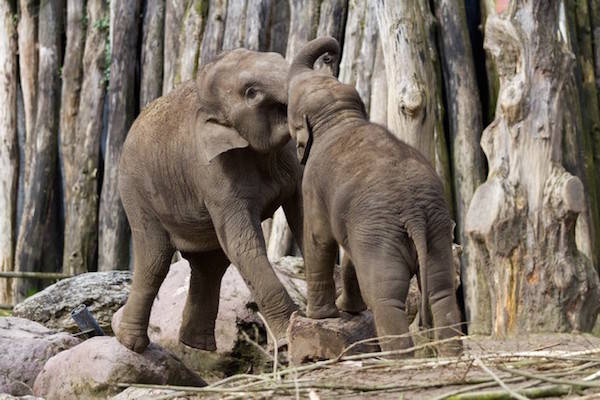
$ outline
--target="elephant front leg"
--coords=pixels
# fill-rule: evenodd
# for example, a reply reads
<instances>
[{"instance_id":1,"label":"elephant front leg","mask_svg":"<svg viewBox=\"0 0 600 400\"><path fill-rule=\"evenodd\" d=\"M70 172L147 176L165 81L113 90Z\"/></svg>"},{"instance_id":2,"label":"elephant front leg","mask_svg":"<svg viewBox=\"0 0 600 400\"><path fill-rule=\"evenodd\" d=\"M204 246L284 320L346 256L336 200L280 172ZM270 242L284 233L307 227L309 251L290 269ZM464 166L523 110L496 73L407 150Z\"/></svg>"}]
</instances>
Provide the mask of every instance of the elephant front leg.
<instances>
[{"instance_id":1,"label":"elephant front leg","mask_svg":"<svg viewBox=\"0 0 600 400\"><path fill-rule=\"evenodd\" d=\"M188 346L202 350L211 351L216 351L215 328L215 322L218 314L220 291L222 278L229 264L229 261L221 249L211 252L188 254L183 255L190 263L191 270L188 294L182 317L182 323L179 333L179 338L181 342Z\"/></svg>"},{"instance_id":2,"label":"elephant front leg","mask_svg":"<svg viewBox=\"0 0 600 400\"><path fill-rule=\"evenodd\" d=\"M116 333L118 341L129 349L139 353L143 352L149 343L147 331L152 305L162 283L167 274L174 249L170 244L167 233L157 226L153 228L148 225L145 230L138 230L132 227L132 236L134 256L134 269L133 280L129 296L123 311L123 315Z\"/></svg>"},{"instance_id":3,"label":"elephant front leg","mask_svg":"<svg viewBox=\"0 0 600 400\"><path fill-rule=\"evenodd\" d=\"M260 224L260 218L247 213L248 208L236 209L232 206L210 211L220 243L229 259L239 270L260 310L264 315L270 327L279 342L285 340L287 328L291 314L299 308L297 307L276 275L267 257L266 248Z\"/></svg>"},{"instance_id":4,"label":"elephant front leg","mask_svg":"<svg viewBox=\"0 0 600 400\"><path fill-rule=\"evenodd\" d=\"M367 309L367 307L363 300L360 289L354 265L346 252L345 252L342 258L341 267L342 289L342 293L336 301L336 305L340 310L351 313L359 313Z\"/></svg>"},{"instance_id":5,"label":"elephant front leg","mask_svg":"<svg viewBox=\"0 0 600 400\"><path fill-rule=\"evenodd\" d=\"M304 246L305 270L307 285L307 317L317 319L338 317L339 313L335 301L335 285L333 277L333 270L337 249L337 244L329 230L324 219L312 216L304 220Z\"/></svg>"}]
</instances>

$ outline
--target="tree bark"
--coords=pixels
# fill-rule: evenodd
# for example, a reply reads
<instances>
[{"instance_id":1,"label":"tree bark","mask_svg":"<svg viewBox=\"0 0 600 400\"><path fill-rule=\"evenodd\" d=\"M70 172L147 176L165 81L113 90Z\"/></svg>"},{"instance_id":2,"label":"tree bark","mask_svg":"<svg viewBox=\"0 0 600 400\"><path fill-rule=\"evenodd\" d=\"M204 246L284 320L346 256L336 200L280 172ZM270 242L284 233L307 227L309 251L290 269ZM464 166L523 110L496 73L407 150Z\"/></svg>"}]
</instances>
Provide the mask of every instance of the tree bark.
<instances>
[{"instance_id":1,"label":"tree bark","mask_svg":"<svg viewBox=\"0 0 600 400\"><path fill-rule=\"evenodd\" d=\"M373 2L364 0L350 2L345 32L344 44L340 66L339 79L343 82L355 86L365 105L366 110L370 110L371 94L372 87L371 82L374 69L374 63L376 58L377 44L377 21Z\"/></svg>"},{"instance_id":2,"label":"tree bark","mask_svg":"<svg viewBox=\"0 0 600 400\"><path fill-rule=\"evenodd\" d=\"M446 103L448 110L449 133L456 222L457 242L463 245L462 261L463 279L466 283L480 281L485 278L479 273L480 269L471 252L472 244L464 229L467 211L476 189L484 180L484 170L483 155L479 144L482 130L482 120L481 107L465 12L464 4L455 0L436 0L434 4L436 16L440 24L439 38L446 93ZM471 308L479 306L475 302L478 297L474 291L481 287L481 283L467 285L466 296L466 319L471 320Z\"/></svg>"},{"instance_id":3,"label":"tree bark","mask_svg":"<svg viewBox=\"0 0 600 400\"><path fill-rule=\"evenodd\" d=\"M17 118L17 35L14 20L15 15L9 0L0 0L0 7L0 160L0 272L14 272L14 253L18 172L19 168L18 157ZM0 279L0 303L10 305L13 301L13 281L8 279Z\"/></svg>"},{"instance_id":4,"label":"tree bark","mask_svg":"<svg viewBox=\"0 0 600 400\"><path fill-rule=\"evenodd\" d=\"M106 67L105 47L108 40L108 26L109 10L104 0L88 0L86 13L87 17L87 31L83 56L83 79L76 120L74 136L68 151L72 154L72 172L70 180L67 184L70 188L67 193L64 237L63 272L75 275L96 269L98 233L98 177L100 142L103 126L102 119L105 94L104 74Z\"/></svg>"},{"instance_id":5,"label":"tree bark","mask_svg":"<svg viewBox=\"0 0 600 400\"><path fill-rule=\"evenodd\" d=\"M251 0L248 4L246 10L244 46L245 48L257 51L264 51L268 49L267 36L269 24L271 0Z\"/></svg>"},{"instance_id":6,"label":"tree bark","mask_svg":"<svg viewBox=\"0 0 600 400\"><path fill-rule=\"evenodd\" d=\"M164 35L164 67L162 93L164 95L169 93L175 86L177 67L177 61L179 60L180 48L179 40L183 18L186 8L186 4L191 0L171 0L166 1Z\"/></svg>"},{"instance_id":7,"label":"tree bark","mask_svg":"<svg viewBox=\"0 0 600 400\"><path fill-rule=\"evenodd\" d=\"M383 51L389 88L387 113L389 129L402 140L419 150L431 162L443 183L448 204L451 208L453 202L447 152L443 127L443 108L441 100L441 83L437 67L438 58L433 41L431 16L428 5L420 2L388 2L377 0L376 11Z\"/></svg>"},{"instance_id":8,"label":"tree bark","mask_svg":"<svg viewBox=\"0 0 600 400\"><path fill-rule=\"evenodd\" d=\"M248 0L229 0L227 6L227 16L225 22L222 50L229 50L243 46L244 42L245 21L246 11L248 4Z\"/></svg>"},{"instance_id":9,"label":"tree bark","mask_svg":"<svg viewBox=\"0 0 600 400\"><path fill-rule=\"evenodd\" d=\"M104 178L101 196L99 216L99 254L98 271L104 271L118 269L127 269L129 264L129 228L119 195L118 188L118 166L122 145L135 115L135 69L137 49L138 20L140 8L139 0L118 2L115 15L108 96L109 113L108 120L107 143L104 171Z\"/></svg>"},{"instance_id":10,"label":"tree bark","mask_svg":"<svg viewBox=\"0 0 600 400\"><path fill-rule=\"evenodd\" d=\"M227 0L211 0L209 3L207 22L203 36L199 60L198 64L205 64L209 62L221 51L223 43L223 37L227 12Z\"/></svg>"},{"instance_id":11,"label":"tree bark","mask_svg":"<svg viewBox=\"0 0 600 400\"><path fill-rule=\"evenodd\" d=\"M371 80L371 91L369 115L372 122L384 125L387 123L387 106L388 90L385 66L382 48L380 39L378 40L374 64L374 68Z\"/></svg>"},{"instance_id":12,"label":"tree bark","mask_svg":"<svg viewBox=\"0 0 600 400\"><path fill-rule=\"evenodd\" d=\"M59 121L60 86L59 63L61 58L62 4L61 0L49 0L42 3L39 10L39 47L38 96L34 143L31 144L32 163L30 169L29 183L25 189L24 209L19 231L16 250L16 270L21 271L40 271L43 261L42 249L46 231L49 227L47 223L54 211L55 182L57 165L57 145ZM29 294L34 282L18 280L16 299L21 300ZM28 137L30 143L33 137Z\"/></svg>"},{"instance_id":13,"label":"tree bark","mask_svg":"<svg viewBox=\"0 0 600 400\"><path fill-rule=\"evenodd\" d=\"M39 58L38 49L38 18L39 0L19 0L18 46L19 50L19 73L22 90L25 115L25 159L23 175L24 186L27 186L29 172L32 161L35 132L37 97L37 79Z\"/></svg>"},{"instance_id":14,"label":"tree bark","mask_svg":"<svg viewBox=\"0 0 600 400\"><path fill-rule=\"evenodd\" d=\"M203 31L207 13L204 0L192 0L187 2L179 34L179 54L177 55L175 81L174 81L175 87L181 83L194 78L197 70L197 63L201 47Z\"/></svg>"},{"instance_id":15,"label":"tree bark","mask_svg":"<svg viewBox=\"0 0 600 400\"><path fill-rule=\"evenodd\" d=\"M285 56L286 52L289 31L290 13L289 0L272 0L270 13L269 46L269 51L276 52Z\"/></svg>"},{"instance_id":16,"label":"tree bark","mask_svg":"<svg viewBox=\"0 0 600 400\"><path fill-rule=\"evenodd\" d=\"M163 73L164 31L165 7L165 0L146 0L145 5L142 34L141 65L140 92L140 110L153 100L161 96L162 90Z\"/></svg>"},{"instance_id":17,"label":"tree bark","mask_svg":"<svg viewBox=\"0 0 600 400\"><path fill-rule=\"evenodd\" d=\"M491 333L502 335L522 332L591 330L600 307L598 299L600 294L598 274L589 260L578 251L575 242L575 220L587 212L586 196L582 179L572 174L584 169L581 156L575 157L569 146L581 140L581 115L571 109L581 110L573 75L573 56L566 48L559 35L559 3L524 0L499 9L497 15L488 16L485 29L485 47L493 58L498 69L500 86L495 119L483 132L481 144L487 158L490 170L486 182L477 189L467 213L466 231L475 242L474 253L489 282L489 294L481 293L481 304L491 304L491 310L480 309L471 318L470 332L484 332L491 327Z\"/></svg>"}]
</instances>

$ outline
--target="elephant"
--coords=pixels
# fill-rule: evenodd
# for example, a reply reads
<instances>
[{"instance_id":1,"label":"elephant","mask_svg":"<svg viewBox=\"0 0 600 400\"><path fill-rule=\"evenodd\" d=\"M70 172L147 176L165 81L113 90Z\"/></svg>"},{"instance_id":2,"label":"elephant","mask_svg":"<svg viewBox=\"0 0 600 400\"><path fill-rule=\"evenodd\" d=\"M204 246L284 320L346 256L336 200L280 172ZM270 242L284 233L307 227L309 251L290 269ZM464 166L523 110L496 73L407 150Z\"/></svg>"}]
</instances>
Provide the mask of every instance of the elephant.
<instances>
[{"instance_id":1,"label":"elephant","mask_svg":"<svg viewBox=\"0 0 600 400\"><path fill-rule=\"evenodd\" d=\"M210 351L216 350L214 331L222 276L231 262L238 268L271 329L279 339L284 338L290 314L298 308L275 274L267 257L261 223L281 205L297 243L302 244L301 178L302 170L287 128L287 96L286 81L290 64L279 54L236 49L217 56L212 62L199 67L196 79L183 83L179 87L149 104L134 121L123 146L119 167L119 193L131 228L134 260L134 269L131 291L125 306L117 337L121 344L140 353L150 344L147 332L151 308L160 286L167 274L173 254L178 250L191 263L191 277L179 335L180 342L195 348Z\"/></svg>"},{"instance_id":2,"label":"elephant","mask_svg":"<svg viewBox=\"0 0 600 400\"><path fill-rule=\"evenodd\" d=\"M289 131L297 146L297 156L305 166L302 184L304 253L307 284L307 317L315 319L331 318L339 315L339 310L356 313L368 307L373 313L378 336L401 335L409 332L405 304L411 277L417 274L421 290L422 325L428 327L432 318L436 340L447 339L460 335L460 314L456 296L452 249L454 223L445 200L442 183L432 166L420 152L397 138L384 127L370 122L359 94L353 86L342 84L333 76L313 69L315 60L321 56L338 57L339 43L331 37L320 37L306 44L292 62L288 78L288 117ZM342 261L342 294L336 299L333 271L338 245L342 247L345 257ZM413 347L410 335L380 342L383 350L398 350ZM462 348L461 340L449 339L438 350L443 354L458 354Z\"/></svg>"}]
</instances>

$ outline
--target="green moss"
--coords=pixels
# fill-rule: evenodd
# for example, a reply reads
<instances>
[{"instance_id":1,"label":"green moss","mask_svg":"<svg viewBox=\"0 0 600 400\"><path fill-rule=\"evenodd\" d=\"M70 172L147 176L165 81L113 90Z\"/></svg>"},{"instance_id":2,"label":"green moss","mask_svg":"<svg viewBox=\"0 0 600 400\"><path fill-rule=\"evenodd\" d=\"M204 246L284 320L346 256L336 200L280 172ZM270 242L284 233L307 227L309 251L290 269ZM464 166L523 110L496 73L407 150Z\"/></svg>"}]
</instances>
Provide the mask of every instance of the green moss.
<instances>
[{"instance_id":1,"label":"green moss","mask_svg":"<svg viewBox=\"0 0 600 400\"><path fill-rule=\"evenodd\" d=\"M110 27L110 20L108 16L98 19L94 24L94 29L100 31L104 31L108 32Z\"/></svg>"}]
</instances>

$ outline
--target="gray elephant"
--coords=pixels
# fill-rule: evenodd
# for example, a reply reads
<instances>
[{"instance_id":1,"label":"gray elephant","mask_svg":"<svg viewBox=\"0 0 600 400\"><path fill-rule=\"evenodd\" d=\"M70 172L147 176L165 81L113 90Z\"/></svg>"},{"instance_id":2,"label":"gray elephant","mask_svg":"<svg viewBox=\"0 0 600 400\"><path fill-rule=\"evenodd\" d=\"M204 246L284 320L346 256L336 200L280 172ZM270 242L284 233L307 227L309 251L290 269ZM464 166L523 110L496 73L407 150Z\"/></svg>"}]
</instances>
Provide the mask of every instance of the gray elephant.
<instances>
[{"instance_id":1,"label":"gray elephant","mask_svg":"<svg viewBox=\"0 0 600 400\"><path fill-rule=\"evenodd\" d=\"M191 266L190 286L180 331L180 340L191 347L207 350L215 350L214 326L218 308L221 279L230 262L236 265L272 329L279 338L284 337L290 314L297 308L276 276L267 258L261 223L282 205L294 235L301 244L301 207L300 192L301 170L287 129L286 106L287 100L286 81L289 65L279 54L236 49L221 55L209 64L200 67L197 77L148 105L132 125L123 148L119 169L119 191L131 227L134 256L134 273L132 287L117 334L118 341L130 349L141 353L149 343L147 332L149 317L154 298L167 273L174 250L180 250Z\"/></svg>"},{"instance_id":2,"label":"gray elephant","mask_svg":"<svg viewBox=\"0 0 600 400\"><path fill-rule=\"evenodd\" d=\"M338 316L338 309L353 312L363 310L366 304L373 311L378 336L398 335L408 333L405 303L411 278L415 273L420 279L424 325L428 326L431 313L437 340L459 335L460 315L455 294L452 252L452 230L454 225L444 198L442 183L429 163L417 150L399 140L383 127L369 122L362 102L354 87L342 84L330 75L312 69L315 59L327 53L334 58L340 53L336 39L325 37L310 41L293 60L288 80L288 120L291 136L296 139L298 155L306 165L302 185L304 220L304 251L308 289L308 316L317 319ZM332 274L338 243L348 256L342 263L343 291L336 304L334 281ZM389 350L408 348L413 344L409 336L392 341L382 341L382 349ZM460 341L450 342L440 348L442 354L455 354L461 350Z\"/></svg>"}]
</instances>

